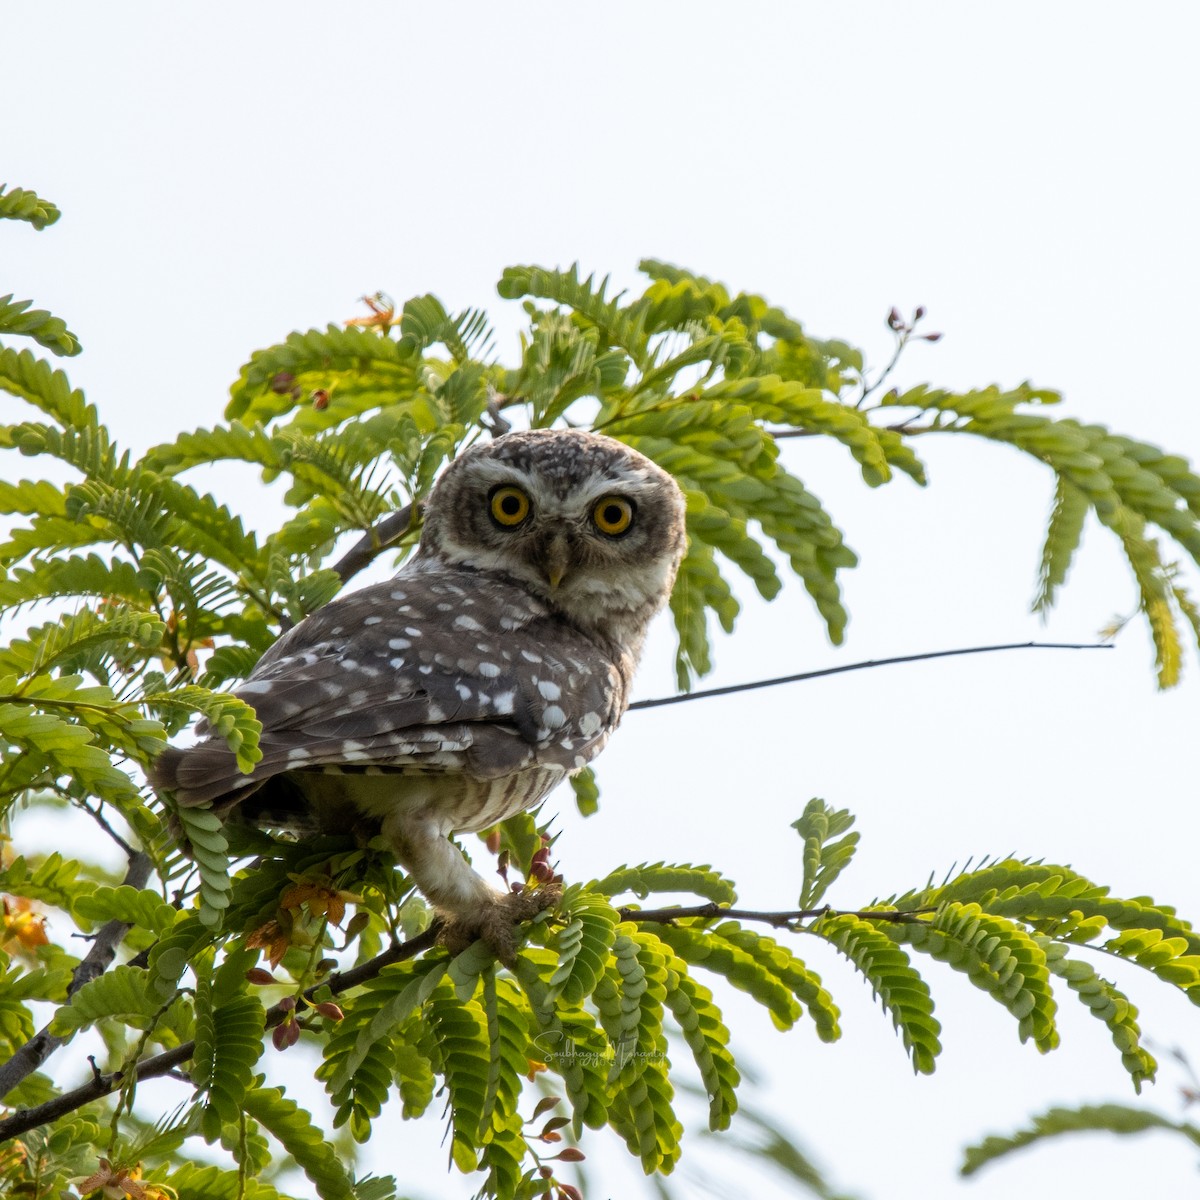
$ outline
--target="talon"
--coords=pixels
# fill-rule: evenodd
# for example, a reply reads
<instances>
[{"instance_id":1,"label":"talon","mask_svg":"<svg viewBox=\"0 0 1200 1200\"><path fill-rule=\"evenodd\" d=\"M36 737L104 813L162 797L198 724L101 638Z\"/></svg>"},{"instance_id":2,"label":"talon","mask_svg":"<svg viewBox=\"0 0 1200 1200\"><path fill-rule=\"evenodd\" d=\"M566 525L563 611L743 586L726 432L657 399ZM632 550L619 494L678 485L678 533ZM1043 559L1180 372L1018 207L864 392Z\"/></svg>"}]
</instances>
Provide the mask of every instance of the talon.
<instances>
[{"instance_id":1,"label":"talon","mask_svg":"<svg viewBox=\"0 0 1200 1200\"><path fill-rule=\"evenodd\" d=\"M469 916L451 917L443 927L438 940L455 956L479 938L486 942L501 963L511 968L515 965L518 937L516 926L557 905L562 896L562 886L558 882L505 895L496 895L495 900Z\"/></svg>"}]
</instances>

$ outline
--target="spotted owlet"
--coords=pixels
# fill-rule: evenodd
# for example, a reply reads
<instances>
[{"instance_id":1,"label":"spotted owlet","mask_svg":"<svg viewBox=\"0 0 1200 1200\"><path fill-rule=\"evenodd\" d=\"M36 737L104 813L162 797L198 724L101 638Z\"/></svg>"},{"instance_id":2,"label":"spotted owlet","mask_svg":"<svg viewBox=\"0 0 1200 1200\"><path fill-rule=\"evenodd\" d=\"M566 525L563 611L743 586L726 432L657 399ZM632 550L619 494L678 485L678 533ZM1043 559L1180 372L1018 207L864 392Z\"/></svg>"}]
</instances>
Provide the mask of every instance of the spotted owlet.
<instances>
[{"instance_id":1,"label":"spotted owlet","mask_svg":"<svg viewBox=\"0 0 1200 1200\"><path fill-rule=\"evenodd\" d=\"M487 936L535 909L503 896L473 871L448 835L483 829L538 803L555 785L599 754L628 706L631 682L650 620L666 603L685 547L684 500L675 480L648 459L618 441L578 430L516 432L470 449L448 467L430 495L419 550L393 579L340 597L303 620L274 643L236 694L252 706L262 724L261 759L250 774L242 774L224 741L201 726L198 745L165 750L153 767L152 782L184 806L208 804L221 816L312 832L378 828L425 897L454 923Z\"/></svg>"}]
</instances>

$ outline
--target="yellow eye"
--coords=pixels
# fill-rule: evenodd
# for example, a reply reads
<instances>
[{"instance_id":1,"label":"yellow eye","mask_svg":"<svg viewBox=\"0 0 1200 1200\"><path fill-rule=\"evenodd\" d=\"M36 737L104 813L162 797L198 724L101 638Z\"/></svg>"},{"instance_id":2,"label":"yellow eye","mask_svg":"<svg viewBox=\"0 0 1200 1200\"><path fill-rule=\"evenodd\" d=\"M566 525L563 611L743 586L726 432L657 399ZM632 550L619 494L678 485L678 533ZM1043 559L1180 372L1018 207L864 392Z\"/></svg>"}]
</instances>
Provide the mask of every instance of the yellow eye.
<instances>
[{"instance_id":1,"label":"yellow eye","mask_svg":"<svg viewBox=\"0 0 1200 1200\"><path fill-rule=\"evenodd\" d=\"M521 524L529 514L530 504L528 497L521 489L513 486L505 486L496 489L490 496L490 512L494 521L501 526L512 528Z\"/></svg>"},{"instance_id":2,"label":"yellow eye","mask_svg":"<svg viewBox=\"0 0 1200 1200\"><path fill-rule=\"evenodd\" d=\"M594 507L592 513L593 522L602 533L612 537L620 536L627 532L633 522L634 508L633 503L623 497L609 496L601 499Z\"/></svg>"}]
</instances>

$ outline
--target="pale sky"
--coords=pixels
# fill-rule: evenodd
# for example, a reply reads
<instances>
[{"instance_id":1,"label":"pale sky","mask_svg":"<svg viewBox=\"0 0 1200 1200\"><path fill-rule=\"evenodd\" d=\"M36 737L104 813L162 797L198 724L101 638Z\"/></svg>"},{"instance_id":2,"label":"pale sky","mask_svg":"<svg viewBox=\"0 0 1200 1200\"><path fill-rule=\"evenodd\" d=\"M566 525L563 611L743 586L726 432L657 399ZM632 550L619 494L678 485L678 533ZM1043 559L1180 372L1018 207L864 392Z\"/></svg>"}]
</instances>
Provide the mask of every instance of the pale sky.
<instances>
[{"instance_id":1,"label":"pale sky","mask_svg":"<svg viewBox=\"0 0 1200 1200\"><path fill-rule=\"evenodd\" d=\"M52 198L65 215L49 232L0 228L0 284L67 319L86 349L66 370L134 450L220 418L229 385L252 350L359 312L358 296L382 288L398 299L433 290L451 307L487 306L511 360L521 311L493 291L505 264L582 265L634 287L639 257L663 258L769 297L819 335L860 343L878 365L891 350L884 314L924 304L943 342L911 350L897 379L959 387L1030 380L1065 392L1064 411L1197 458L1200 448L1194 344L1199 321L1197 17L1193 5L681 3L647 5L210 3L202 9L144 3L9 7L0 29L0 69L8 115L0 139L0 178ZM814 794L857 813L863 850L830 899L847 908L917 885L973 855L1014 853L1068 863L1122 895L1151 894L1196 918L1195 652L1175 693L1155 693L1148 640L1136 621L1111 652L1011 654L892 669L631 716L599 763L602 813L583 823L564 790L558 855L568 879L586 879L624 861L712 861L738 882L745 906L790 908L800 885L800 843L788 826ZM716 980L739 1049L765 1082L744 1100L782 1116L843 1189L878 1200L1005 1196L1180 1194L1195 1186L1195 1153L1170 1140L1059 1142L960 1183L954 1174L965 1142L1015 1127L1050 1104L1134 1100L1105 1028L1061 995L1063 1046L1045 1059L1019 1042L1012 1019L946 969L921 961L943 1021L945 1050L933 1079L913 1079L898 1040L861 979L826 946L796 944L843 1008L843 1041L825 1047L804 1023L786 1036ZM1093 526L1061 604L1046 629L1028 613L1053 482L1048 471L1013 451L957 438L919 444L932 480L925 492L903 479L869 493L842 448L804 439L787 445L785 460L823 500L863 562L843 579L852 619L846 646L833 650L798 584L769 606L749 602L736 636L718 644L716 684L912 651L1040 637L1084 641L1136 600L1111 538ZM379 1124L360 1168L396 1173L415 1196L467 1197L479 1181L446 1173L436 1124L402 1125L396 1112ZM1148 1036L1200 1056L1200 1019L1184 998L1138 972L1123 972ZM637 1194L611 1142L592 1142L606 1172L588 1198ZM670 636L662 627L641 674L642 696L670 691ZM261 503L250 473L192 478L248 512ZM1180 1075L1167 1062L1146 1104L1175 1116ZM750 1186L734 1163L735 1194L789 1195L766 1177ZM683 1166L713 1163L685 1145ZM0 397L4 419L25 406ZM267 1056L273 1080L290 1064Z\"/></svg>"}]
</instances>

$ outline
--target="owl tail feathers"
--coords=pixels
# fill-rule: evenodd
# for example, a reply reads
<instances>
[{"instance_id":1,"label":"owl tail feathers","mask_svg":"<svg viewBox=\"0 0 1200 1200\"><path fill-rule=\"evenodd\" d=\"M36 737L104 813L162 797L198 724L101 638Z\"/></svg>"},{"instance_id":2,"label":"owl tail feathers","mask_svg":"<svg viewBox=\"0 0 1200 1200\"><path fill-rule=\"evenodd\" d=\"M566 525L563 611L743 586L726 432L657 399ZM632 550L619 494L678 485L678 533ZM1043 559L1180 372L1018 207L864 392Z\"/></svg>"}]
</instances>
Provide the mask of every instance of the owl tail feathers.
<instances>
[{"instance_id":1,"label":"owl tail feathers","mask_svg":"<svg viewBox=\"0 0 1200 1200\"><path fill-rule=\"evenodd\" d=\"M225 746L211 747L224 753L205 754L210 745L203 744L184 750L168 746L148 768L147 777L152 788L160 794L169 793L178 807L193 807L210 804L213 812L223 820L247 797L261 788L265 780L239 774ZM168 819L168 833L188 857L192 856L191 844L177 816L172 812ZM229 773L232 764L234 774Z\"/></svg>"},{"instance_id":2,"label":"owl tail feathers","mask_svg":"<svg viewBox=\"0 0 1200 1200\"><path fill-rule=\"evenodd\" d=\"M267 777L242 774L237 768L235 760L223 742L205 742L186 749L167 747L152 764L147 773L150 784L158 792L169 791L179 806L189 807L211 804L214 811L221 816L263 785Z\"/></svg>"}]
</instances>

